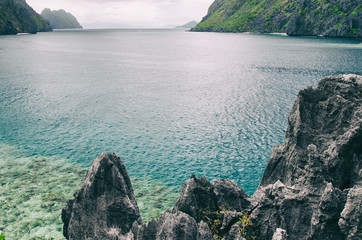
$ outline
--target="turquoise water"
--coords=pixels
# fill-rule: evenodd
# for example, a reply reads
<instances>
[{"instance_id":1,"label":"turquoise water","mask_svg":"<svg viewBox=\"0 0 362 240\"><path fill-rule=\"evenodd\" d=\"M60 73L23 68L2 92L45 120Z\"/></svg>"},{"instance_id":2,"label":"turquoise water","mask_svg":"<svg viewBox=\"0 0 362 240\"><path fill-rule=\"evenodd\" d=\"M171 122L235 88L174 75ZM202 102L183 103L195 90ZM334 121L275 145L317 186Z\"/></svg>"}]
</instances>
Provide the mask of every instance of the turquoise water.
<instances>
[{"instance_id":1,"label":"turquoise water","mask_svg":"<svg viewBox=\"0 0 362 240\"><path fill-rule=\"evenodd\" d=\"M283 142L289 112L299 90L307 86L316 86L319 79L325 76L346 73L362 74L362 44L357 40L288 37L273 35L208 33L193 33L180 30L140 30L96 30L58 31L33 35L9 36L0 36L0 227L10 239L62 239L61 209L76 190L81 186L86 169L100 152L116 152L122 157L131 176L142 217L146 221L159 215L161 211L172 206L179 195L181 183L186 181L193 172L198 176L205 175L211 180L215 178L228 178L234 180L250 195L255 191L265 168L272 147Z\"/></svg>"},{"instance_id":2,"label":"turquoise water","mask_svg":"<svg viewBox=\"0 0 362 240\"><path fill-rule=\"evenodd\" d=\"M302 38L268 35L207 33L193 33L180 30L81 30L77 31L58 31L33 35L0 36L0 143L22 148L30 154L49 157L56 156L87 166L102 152L115 152L122 157L130 174L135 177L147 177L178 188L193 172L198 176L205 175L211 180L215 178L228 178L236 181L248 194L252 194L258 185L273 145L283 143L289 112L299 90L309 85L314 87L322 76L346 73L361 73L362 48L359 40Z\"/></svg>"},{"instance_id":3,"label":"turquoise water","mask_svg":"<svg viewBox=\"0 0 362 240\"><path fill-rule=\"evenodd\" d=\"M72 198L73 194L81 187L87 169L77 164L71 163L66 159L57 157L45 157L37 155L28 155L26 150L17 148L6 144L0 144L0 230L6 234L6 239L29 240L54 239L64 239L62 232L63 224L61 217L61 209L65 206L68 199ZM161 212L169 208L173 207L174 203L179 196L179 189L168 186L162 183L149 178L139 177L131 177L132 184L142 218L146 222L159 216Z\"/></svg>"}]
</instances>

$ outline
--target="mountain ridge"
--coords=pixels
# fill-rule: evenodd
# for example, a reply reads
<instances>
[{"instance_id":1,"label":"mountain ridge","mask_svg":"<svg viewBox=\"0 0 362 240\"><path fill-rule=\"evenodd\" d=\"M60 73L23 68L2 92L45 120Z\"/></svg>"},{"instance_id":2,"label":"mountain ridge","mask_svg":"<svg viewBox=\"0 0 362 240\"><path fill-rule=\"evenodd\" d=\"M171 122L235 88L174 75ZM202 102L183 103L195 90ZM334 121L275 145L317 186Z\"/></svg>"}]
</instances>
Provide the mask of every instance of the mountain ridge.
<instances>
[{"instance_id":1,"label":"mountain ridge","mask_svg":"<svg viewBox=\"0 0 362 240\"><path fill-rule=\"evenodd\" d=\"M249 32L268 33L279 32L294 36L318 36L333 37L362 38L362 5L361 1L347 0L340 1L334 0L298 0L294 1L286 0L215 0L210 6L207 14L203 19L192 31L231 32Z\"/></svg>"},{"instance_id":2,"label":"mountain ridge","mask_svg":"<svg viewBox=\"0 0 362 240\"><path fill-rule=\"evenodd\" d=\"M77 19L70 13L62 9L56 10L52 10L48 8L45 8L41 13L41 15L44 19L48 21L50 25L53 29L67 29L78 28L82 28Z\"/></svg>"}]
</instances>

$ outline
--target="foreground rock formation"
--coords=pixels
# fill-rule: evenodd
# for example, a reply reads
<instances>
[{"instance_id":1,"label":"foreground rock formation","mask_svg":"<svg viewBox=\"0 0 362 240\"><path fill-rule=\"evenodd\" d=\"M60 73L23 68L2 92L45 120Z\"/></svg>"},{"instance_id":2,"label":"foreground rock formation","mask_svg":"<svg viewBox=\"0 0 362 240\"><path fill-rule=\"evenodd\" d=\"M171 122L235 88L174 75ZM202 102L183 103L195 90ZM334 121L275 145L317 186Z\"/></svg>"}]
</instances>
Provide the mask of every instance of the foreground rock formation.
<instances>
[{"instance_id":1,"label":"foreground rock formation","mask_svg":"<svg viewBox=\"0 0 362 240\"><path fill-rule=\"evenodd\" d=\"M0 35L8 34L27 33L47 32L52 30L50 26L46 20L45 20L38 14L27 4L25 0L0 0Z\"/></svg>"},{"instance_id":2,"label":"foreground rock formation","mask_svg":"<svg viewBox=\"0 0 362 240\"><path fill-rule=\"evenodd\" d=\"M285 143L274 148L259 187L253 196L247 196L244 192L233 180L215 180L211 184L205 177L197 178L193 175L183 186L181 194L173 209L163 212L161 217L146 223L142 222L129 178L124 165L116 154L101 154L94 162L88 173L82 188L75 194L75 199L69 201L62 214L64 225L64 236L68 239L226 239L271 239L275 240L290 239L362 239L362 128L362 76L352 75L342 75L338 77L328 77L321 80L316 89L308 88L300 92L288 119L289 123Z\"/></svg>"},{"instance_id":3,"label":"foreground rock formation","mask_svg":"<svg viewBox=\"0 0 362 240\"><path fill-rule=\"evenodd\" d=\"M200 23L193 30L198 31L235 32L253 32L270 33L274 32L287 33L288 35L307 36L345 37L354 38L362 38L362 8L361 1L357 0L295 0L291 1L279 0L215 0L210 7L207 14Z\"/></svg>"}]
</instances>

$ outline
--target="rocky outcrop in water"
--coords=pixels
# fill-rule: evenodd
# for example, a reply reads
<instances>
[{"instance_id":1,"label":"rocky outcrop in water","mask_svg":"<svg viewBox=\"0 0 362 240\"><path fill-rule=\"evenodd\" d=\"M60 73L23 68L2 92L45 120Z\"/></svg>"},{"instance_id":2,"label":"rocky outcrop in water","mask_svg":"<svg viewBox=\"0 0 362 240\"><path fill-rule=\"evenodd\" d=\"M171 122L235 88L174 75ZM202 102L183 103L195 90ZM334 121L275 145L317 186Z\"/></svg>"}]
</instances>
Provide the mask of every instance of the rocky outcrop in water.
<instances>
[{"instance_id":1,"label":"rocky outcrop in water","mask_svg":"<svg viewBox=\"0 0 362 240\"><path fill-rule=\"evenodd\" d=\"M52 10L48 8L45 8L41 13L41 15L45 20L49 22L50 26L54 29L67 29L78 28L82 28L82 27L74 16L70 13L62 9L58 10Z\"/></svg>"},{"instance_id":2,"label":"rocky outcrop in water","mask_svg":"<svg viewBox=\"0 0 362 240\"><path fill-rule=\"evenodd\" d=\"M38 14L27 4L25 0L0 0L0 35L8 34L27 33L31 33L44 32L51 31L51 28L47 21L45 20Z\"/></svg>"},{"instance_id":3,"label":"rocky outcrop in water","mask_svg":"<svg viewBox=\"0 0 362 240\"><path fill-rule=\"evenodd\" d=\"M274 32L285 33L296 36L316 36L337 37L362 38L362 8L361 1L351 0L296 0L292 1L278 0L215 0L210 7L208 13L198 25L191 30L196 31L233 32L253 32L270 33Z\"/></svg>"},{"instance_id":4,"label":"rocky outcrop in water","mask_svg":"<svg viewBox=\"0 0 362 240\"><path fill-rule=\"evenodd\" d=\"M142 224L129 178L121 159L114 154L102 154L94 162L88 173L83 186L63 210L64 234L67 239L223 239L227 240L242 239L271 239L275 240L294 239L362 239L362 169L362 76L352 75L342 75L338 77L328 77L321 80L316 89L308 88L300 92L288 119L289 123L285 143L274 148L259 187L253 196L247 196L234 181L226 180L216 180L211 184L205 177L197 178L193 175L183 186L181 194L173 209L162 213L161 217Z\"/></svg>"},{"instance_id":5,"label":"rocky outcrop in water","mask_svg":"<svg viewBox=\"0 0 362 240\"><path fill-rule=\"evenodd\" d=\"M113 154L101 154L93 163L86 176L83 186L75 195L75 199L68 202L67 207L63 209L62 215L62 219L64 223L64 236L68 239L113 239L117 236L122 235L128 235L134 222L142 223L129 176L123 163L117 155Z\"/></svg>"}]
</instances>

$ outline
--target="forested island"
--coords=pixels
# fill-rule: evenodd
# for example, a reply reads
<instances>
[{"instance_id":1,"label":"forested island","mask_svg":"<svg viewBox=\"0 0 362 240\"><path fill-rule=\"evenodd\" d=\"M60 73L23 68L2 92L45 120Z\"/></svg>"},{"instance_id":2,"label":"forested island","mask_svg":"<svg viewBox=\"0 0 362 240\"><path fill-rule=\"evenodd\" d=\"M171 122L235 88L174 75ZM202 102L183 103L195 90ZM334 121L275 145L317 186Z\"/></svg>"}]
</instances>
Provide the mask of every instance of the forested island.
<instances>
[{"instance_id":1,"label":"forested island","mask_svg":"<svg viewBox=\"0 0 362 240\"><path fill-rule=\"evenodd\" d=\"M25 0L0 0L0 35L8 34L27 33L47 32L52 30L51 27L46 20L45 20L28 5Z\"/></svg>"},{"instance_id":2,"label":"forested island","mask_svg":"<svg viewBox=\"0 0 362 240\"><path fill-rule=\"evenodd\" d=\"M41 15L44 19L48 21L50 25L53 29L67 29L78 28L82 28L82 27L74 16L70 13L62 9L58 10L52 10L48 8L45 8L41 13Z\"/></svg>"},{"instance_id":3,"label":"forested island","mask_svg":"<svg viewBox=\"0 0 362 240\"><path fill-rule=\"evenodd\" d=\"M192 31L232 32L284 33L294 36L320 36L331 37L358 38L362 38L362 1L350 0L341 1L337 0L297 0L293 1L279 0L215 0L210 7L207 14L200 23Z\"/></svg>"}]
</instances>

